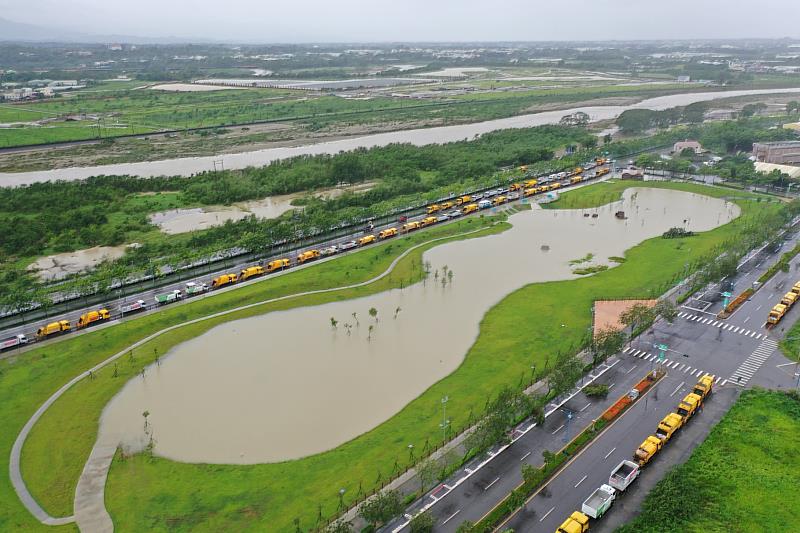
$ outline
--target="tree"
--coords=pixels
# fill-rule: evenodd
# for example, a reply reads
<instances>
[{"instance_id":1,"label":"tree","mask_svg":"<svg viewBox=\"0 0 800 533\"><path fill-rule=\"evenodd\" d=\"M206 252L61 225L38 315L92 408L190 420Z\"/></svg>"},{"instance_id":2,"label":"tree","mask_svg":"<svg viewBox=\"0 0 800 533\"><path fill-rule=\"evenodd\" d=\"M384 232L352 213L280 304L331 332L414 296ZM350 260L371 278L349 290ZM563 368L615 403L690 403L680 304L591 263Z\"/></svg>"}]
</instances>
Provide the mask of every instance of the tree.
<instances>
[{"instance_id":1,"label":"tree","mask_svg":"<svg viewBox=\"0 0 800 533\"><path fill-rule=\"evenodd\" d=\"M473 533L475 525L472 521L466 520L460 524L456 530L456 533Z\"/></svg>"},{"instance_id":2,"label":"tree","mask_svg":"<svg viewBox=\"0 0 800 533\"><path fill-rule=\"evenodd\" d=\"M437 476L439 469L436 461L430 458L427 458L419 463L416 468L417 474L420 480L420 488L423 493L437 480Z\"/></svg>"},{"instance_id":3,"label":"tree","mask_svg":"<svg viewBox=\"0 0 800 533\"><path fill-rule=\"evenodd\" d=\"M604 328L595 335L593 340L594 364L601 362L622 350L627 339L627 336L624 331L612 328Z\"/></svg>"},{"instance_id":4,"label":"tree","mask_svg":"<svg viewBox=\"0 0 800 533\"><path fill-rule=\"evenodd\" d=\"M655 315L651 307L641 303L636 303L623 312L620 316L620 321L627 326L630 327L632 332L634 332L640 327L652 321Z\"/></svg>"},{"instance_id":5,"label":"tree","mask_svg":"<svg viewBox=\"0 0 800 533\"><path fill-rule=\"evenodd\" d=\"M372 498L363 503L361 507L360 513L363 519L374 527L377 527L389 521L400 513L403 509L401 498L398 492L389 490L377 494Z\"/></svg>"},{"instance_id":6,"label":"tree","mask_svg":"<svg viewBox=\"0 0 800 533\"><path fill-rule=\"evenodd\" d=\"M610 144L613 140L613 136L610 133L603 136L603 144L606 145Z\"/></svg>"},{"instance_id":7,"label":"tree","mask_svg":"<svg viewBox=\"0 0 800 533\"><path fill-rule=\"evenodd\" d=\"M555 391L559 394L570 389L581 376L583 372L583 365L576 355L567 353L558 356L555 362L552 370L547 378L548 392Z\"/></svg>"},{"instance_id":8,"label":"tree","mask_svg":"<svg viewBox=\"0 0 800 533\"><path fill-rule=\"evenodd\" d=\"M351 523L343 520L338 520L332 524L327 527L325 531L327 533L352 533L353 529Z\"/></svg>"},{"instance_id":9,"label":"tree","mask_svg":"<svg viewBox=\"0 0 800 533\"><path fill-rule=\"evenodd\" d=\"M789 114L800 111L800 102L792 100L792 101L787 102L786 107L786 113Z\"/></svg>"},{"instance_id":10,"label":"tree","mask_svg":"<svg viewBox=\"0 0 800 533\"><path fill-rule=\"evenodd\" d=\"M668 322L672 324L677 316L678 312L676 305L668 299L660 299L656 304L653 309L654 315L659 316Z\"/></svg>"},{"instance_id":11,"label":"tree","mask_svg":"<svg viewBox=\"0 0 800 533\"><path fill-rule=\"evenodd\" d=\"M413 533L430 533L433 531L435 523L433 515L428 511L423 511L412 518L410 522L410 531Z\"/></svg>"},{"instance_id":12,"label":"tree","mask_svg":"<svg viewBox=\"0 0 800 533\"><path fill-rule=\"evenodd\" d=\"M377 314L378 316L378 311L376 308L372 307L371 307L368 312L369 314L375 321L376 322L378 321Z\"/></svg>"}]
</instances>

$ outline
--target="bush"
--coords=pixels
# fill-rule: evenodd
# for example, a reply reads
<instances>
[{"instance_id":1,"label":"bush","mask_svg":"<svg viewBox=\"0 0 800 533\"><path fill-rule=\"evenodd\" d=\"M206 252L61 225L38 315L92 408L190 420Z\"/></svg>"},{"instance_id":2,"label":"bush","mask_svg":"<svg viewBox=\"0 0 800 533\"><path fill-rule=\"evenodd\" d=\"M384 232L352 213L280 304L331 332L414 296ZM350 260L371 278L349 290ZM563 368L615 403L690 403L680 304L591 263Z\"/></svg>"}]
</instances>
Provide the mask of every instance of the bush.
<instances>
[{"instance_id":1,"label":"bush","mask_svg":"<svg viewBox=\"0 0 800 533\"><path fill-rule=\"evenodd\" d=\"M584 387L583 391L586 396L594 398L599 397L603 398L607 396L609 389L608 385L602 384L594 384Z\"/></svg>"}]
</instances>

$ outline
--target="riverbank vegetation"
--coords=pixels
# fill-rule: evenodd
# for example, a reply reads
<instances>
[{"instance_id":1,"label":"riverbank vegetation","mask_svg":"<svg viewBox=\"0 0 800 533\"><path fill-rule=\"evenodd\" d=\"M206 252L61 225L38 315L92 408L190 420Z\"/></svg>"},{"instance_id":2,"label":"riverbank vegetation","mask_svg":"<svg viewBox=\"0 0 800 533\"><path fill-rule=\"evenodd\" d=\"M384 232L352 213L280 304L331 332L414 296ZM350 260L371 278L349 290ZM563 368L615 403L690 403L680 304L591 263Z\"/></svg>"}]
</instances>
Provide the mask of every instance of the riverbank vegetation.
<instances>
[{"instance_id":1,"label":"riverbank vegetation","mask_svg":"<svg viewBox=\"0 0 800 533\"><path fill-rule=\"evenodd\" d=\"M731 409L713 429L704 442L695 449L688 461L671 469L647 496L642 506L642 513L616 532L621 533L652 533L680 531L778 531L795 522L800 510L800 501L795 490L800 482L800 465L793 459L800 444L800 397L795 393L758 390L745 390ZM691 505L686 502L686 494L692 494ZM763 438L766 427L770 438Z\"/></svg>"},{"instance_id":2,"label":"riverbank vegetation","mask_svg":"<svg viewBox=\"0 0 800 533\"><path fill-rule=\"evenodd\" d=\"M745 230L756 225L763 213L785 210L784 204L757 202L755 195L741 194L735 201L742 207L742 216L726 226L691 237L691 246L682 239L652 239L629 250L624 264L587 278L530 285L510 295L489 311L481 324L480 335L458 370L426 391L394 417L369 432L329 452L296 461L275 464L247 466L183 464L144 455L116 459L112 467L106 491L107 504L119 528L154 529L177 526L206 530L225 528L258 529L267 526L288 530L298 518L303 531L315 525L321 507L323 518L334 515L339 504L338 489L345 488L345 505L378 487L406 464L408 442L419 446L442 439L437 417L443 395L456 399L447 405L453 429L461 428L482 411L488 400L509 383L528 379L532 363L543 369L552 367L560 354L574 353L582 343L591 320L591 306L594 299L649 298L661 293L704 257L716 253L722 243L739 238ZM68 511L73 487L94 439L100 410L125 380L112 378L114 369L108 368L94 379L82 382L57 402L34 429L23 456L23 471L36 497L51 511ZM33 351L3 373L14 378L4 390L23 389L32 369L59 363L57 374L49 370L38 377L36 392L17 399L10 421L9 443L26 418L47 395L74 374L146 334L147 328L163 327L163 317L179 321L195 303L206 311L218 296L126 322L127 326L109 328L59 342L57 352L47 346ZM324 275L321 282L346 279L335 261L346 260L362 265L384 249L377 248L254 285L270 291L278 290L304 272ZM134 351L134 364L119 360L132 376L153 358L153 349L163 354L170 346L200 333L205 323L176 331ZM722 197L729 195L726 189L682 184L652 184ZM593 206L604 203L607 195L590 192L598 185L567 193L594 200ZM228 305L253 301L249 293L230 292ZM400 263L410 273L412 261L420 261L418 254ZM54 450L51 435L61 434L63 444ZM647 185L632 182L616 185L618 192L627 187ZM520 316L537 316L537 322L519 321ZM568 310L558 303L567 300L575 302ZM202 498L192 488L203 485ZM63 487L57 494L50 487Z\"/></svg>"}]
</instances>

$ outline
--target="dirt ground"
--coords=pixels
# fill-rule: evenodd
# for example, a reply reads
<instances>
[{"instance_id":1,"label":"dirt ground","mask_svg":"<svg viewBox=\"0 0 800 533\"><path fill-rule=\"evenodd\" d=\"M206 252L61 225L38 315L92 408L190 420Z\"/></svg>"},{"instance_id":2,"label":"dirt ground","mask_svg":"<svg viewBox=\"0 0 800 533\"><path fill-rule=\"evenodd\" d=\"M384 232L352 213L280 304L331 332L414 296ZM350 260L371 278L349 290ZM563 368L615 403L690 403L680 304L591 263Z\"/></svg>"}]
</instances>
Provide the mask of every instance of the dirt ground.
<instances>
[{"instance_id":1,"label":"dirt ground","mask_svg":"<svg viewBox=\"0 0 800 533\"><path fill-rule=\"evenodd\" d=\"M643 304L651 307L656 304L656 300L613 300L609 301L601 300L594 303L594 319L593 332L595 336L601 331L607 329L611 329L620 330L626 327L620 320L620 316L631 307L636 304Z\"/></svg>"}]
</instances>

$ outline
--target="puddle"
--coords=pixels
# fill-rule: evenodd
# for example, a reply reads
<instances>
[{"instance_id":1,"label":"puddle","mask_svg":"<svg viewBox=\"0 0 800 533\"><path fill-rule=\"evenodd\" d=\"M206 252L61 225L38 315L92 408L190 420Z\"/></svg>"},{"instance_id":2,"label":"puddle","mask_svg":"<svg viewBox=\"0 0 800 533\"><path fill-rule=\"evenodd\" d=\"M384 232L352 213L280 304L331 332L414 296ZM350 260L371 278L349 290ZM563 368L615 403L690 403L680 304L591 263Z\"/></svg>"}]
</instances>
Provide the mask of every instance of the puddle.
<instances>
[{"instance_id":1,"label":"puddle","mask_svg":"<svg viewBox=\"0 0 800 533\"><path fill-rule=\"evenodd\" d=\"M306 196L306 192L296 193L269 197L259 200L238 203L231 206L224 206L197 208L182 208L158 212L150 215L150 221L160 228L162 232L169 234L177 234L221 225L228 221L237 221L252 215L261 218L275 218L290 210L299 208L291 204L292 200ZM346 192L364 192L374 187L375 182L367 182L352 186L326 189L313 193L315 197L328 199L340 196Z\"/></svg>"},{"instance_id":2,"label":"puddle","mask_svg":"<svg viewBox=\"0 0 800 533\"><path fill-rule=\"evenodd\" d=\"M46 281L58 280L73 274L94 268L103 261L116 259L125 254L126 245L114 247L95 247L87 249L41 257L27 267L28 271L38 271L39 278Z\"/></svg>"},{"instance_id":3,"label":"puddle","mask_svg":"<svg viewBox=\"0 0 800 533\"><path fill-rule=\"evenodd\" d=\"M623 255L627 249L676 225L702 232L728 222L740 214L737 206L718 199L677 191L653 189L627 189L624 200L589 212L600 214L597 218L584 217L584 210L535 210L519 212L510 218L513 228L499 235L444 244L426 252L424 257L439 274L438 279L353 300L272 313L222 324L192 340L175 347L159 365L148 368L146 379L133 378L107 406L101 420L100 440L121 442L130 450L140 449L145 443L142 412L148 410L157 454L177 461L248 464L289 460L329 450L377 426L458 367L479 333L479 324L488 309L507 295L529 283L574 278L569 261L592 253L597 259ZM454 274L452 282L443 288L440 274L445 264ZM613 215L623 209L629 218L620 221ZM369 308L378 310L377 322L368 315ZM330 324L331 316L340 322L335 330ZM348 336L344 323L352 324L352 333Z\"/></svg>"}]
</instances>

